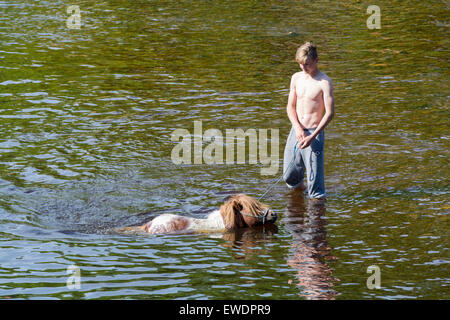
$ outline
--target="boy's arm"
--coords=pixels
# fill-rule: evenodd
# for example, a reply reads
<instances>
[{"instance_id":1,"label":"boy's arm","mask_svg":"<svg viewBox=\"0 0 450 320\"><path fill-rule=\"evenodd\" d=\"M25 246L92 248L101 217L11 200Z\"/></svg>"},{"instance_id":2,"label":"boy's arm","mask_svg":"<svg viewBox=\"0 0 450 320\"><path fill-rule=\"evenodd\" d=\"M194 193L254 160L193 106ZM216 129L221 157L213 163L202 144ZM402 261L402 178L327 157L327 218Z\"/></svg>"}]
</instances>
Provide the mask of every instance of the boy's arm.
<instances>
[{"instance_id":1,"label":"boy's arm","mask_svg":"<svg viewBox=\"0 0 450 320\"><path fill-rule=\"evenodd\" d=\"M287 107L286 108L288 117L296 133L297 140L301 140L305 138L306 136L304 132L303 127L298 120L298 117L296 109L296 100L297 100L295 84L296 80L296 74L294 74L291 79L289 96L288 99Z\"/></svg>"},{"instance_id":2,"label":"boy's arm","mask_svg":"<svg viewBox=\"0 0 450 320\"><path fill-rule=\"evenodd\" d=\"M332 80L328 79L323 82L322 91L323 89L323 97L325 110L325 114L319 123L314 133L307 137L302 143L300 147L303 148L308 147L313 139L327 126L334 116L334 95L331 81Z\"/></svg>"}]
</instances>

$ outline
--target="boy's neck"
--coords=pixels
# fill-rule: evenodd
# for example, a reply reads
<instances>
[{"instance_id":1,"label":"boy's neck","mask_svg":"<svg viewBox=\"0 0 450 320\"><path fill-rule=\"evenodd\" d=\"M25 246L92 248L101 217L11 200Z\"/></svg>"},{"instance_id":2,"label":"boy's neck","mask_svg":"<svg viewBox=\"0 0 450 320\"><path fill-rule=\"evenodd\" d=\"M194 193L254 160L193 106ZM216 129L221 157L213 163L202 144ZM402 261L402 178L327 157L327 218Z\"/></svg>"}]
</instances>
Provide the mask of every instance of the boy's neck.
<instances>
[{"instance_id":1,"label":"boy's neck","mask_svg":"<svg viewBox=\"0 0 450 320\"><path fill-rule=\"evenodd\" d=\"M319 75L320 70L317 68L310 74L305 72L305 74L308 76L306 77L314 78L318 73Z\"/></svg>"}]
</instances>

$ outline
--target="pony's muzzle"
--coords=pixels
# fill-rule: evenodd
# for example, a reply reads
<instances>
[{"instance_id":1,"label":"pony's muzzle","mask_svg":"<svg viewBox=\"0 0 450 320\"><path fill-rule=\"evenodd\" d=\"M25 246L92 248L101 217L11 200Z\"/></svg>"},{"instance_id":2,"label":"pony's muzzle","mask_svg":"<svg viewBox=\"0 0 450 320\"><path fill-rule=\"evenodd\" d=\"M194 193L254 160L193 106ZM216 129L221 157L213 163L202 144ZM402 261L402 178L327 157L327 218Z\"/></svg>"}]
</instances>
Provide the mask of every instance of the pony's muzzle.
<instances>
[{"instance_id":1,"label":"pony's muzzle","mask_svg":"<svg viewBox=\"0 0 450 320\"><path fill-rule=\"evenodd\" d=\"M266 220L266 223L275 223L275 222L277 219L278 215L273 210L269 210L265 220Z\"/></svg>"}]
</instances>

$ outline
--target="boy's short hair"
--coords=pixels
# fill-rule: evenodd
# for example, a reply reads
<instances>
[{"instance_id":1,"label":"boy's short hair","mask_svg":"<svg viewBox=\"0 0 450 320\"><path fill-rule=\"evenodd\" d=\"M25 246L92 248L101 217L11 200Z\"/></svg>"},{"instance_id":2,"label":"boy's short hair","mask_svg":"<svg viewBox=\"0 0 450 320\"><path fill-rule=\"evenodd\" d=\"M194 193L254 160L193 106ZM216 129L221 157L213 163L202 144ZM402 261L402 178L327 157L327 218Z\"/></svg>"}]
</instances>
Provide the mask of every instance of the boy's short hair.
<instances>
[{"instance_id":1,"label":"boy's short hair","mask_svg":"<svg viewBox=\"0 0 450 320\"><path fill-rule=\"evenodd\" d=\"M298 49L296 53L295 59L298 63L303 64L305 63L307 59L315 60L318 57L317 52L317 47L311 42L307 42L298 48Z\"/></svg>"}]
</instances>

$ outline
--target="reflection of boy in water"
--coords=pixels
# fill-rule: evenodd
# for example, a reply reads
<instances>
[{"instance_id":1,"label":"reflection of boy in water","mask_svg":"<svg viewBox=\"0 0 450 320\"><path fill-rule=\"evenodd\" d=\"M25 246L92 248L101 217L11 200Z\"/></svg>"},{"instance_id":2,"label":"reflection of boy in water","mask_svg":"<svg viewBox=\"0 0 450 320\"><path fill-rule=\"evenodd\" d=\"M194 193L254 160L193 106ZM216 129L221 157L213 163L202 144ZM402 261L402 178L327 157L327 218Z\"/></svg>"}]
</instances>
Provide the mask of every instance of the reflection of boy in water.
<instances>
[{"instance_id":1,"label":"reflection of boy in water","mask_svg":"<svg viewBox=\"0 0 450 320\"><path fill-rule=\"evenodd\" d=\"M292 232L293 236L292 250L287 262L290 267L297 269L298 283L303 289L300 295L308 299L321 299L328 300L333 299L338 293L332 289L334 281L338 281L332 276L332 271L324 260L332 260L337 259L330 255L330 250L326 238L326 220L324 219L326 210L325 205L315 203L310 201L307 208L305 205L304 198L299 196L298 191L294 190L287 195L288 199L287 210L284 220L284 225Z\"/></svg>"},{"instance_id":2,"label":"reflection of boy in water","mask_svg":"<svg viewBox=\"0 0 450 320\"><path fill-rule=\"evenodd\" d=\"M283 178L289 187L294 189L299 188L303 190L307 188L303 182L306 167L308 182L307 186L309 197L315 199L325 199L326 195L324 183L324 160L323 156L324 138L324 129L332 119L334 115L334 99L331 79L317 68L318 58L316 46L309 41L299 48L296 54L296 60L303 71L294 74L291 79L289 96L287 106L287 113L292 126L286 145L284 156ZM290 165L294 155L294 147L297 141L294 164Z\"/></svg>"}]
</instances>

